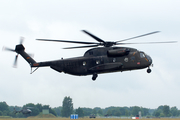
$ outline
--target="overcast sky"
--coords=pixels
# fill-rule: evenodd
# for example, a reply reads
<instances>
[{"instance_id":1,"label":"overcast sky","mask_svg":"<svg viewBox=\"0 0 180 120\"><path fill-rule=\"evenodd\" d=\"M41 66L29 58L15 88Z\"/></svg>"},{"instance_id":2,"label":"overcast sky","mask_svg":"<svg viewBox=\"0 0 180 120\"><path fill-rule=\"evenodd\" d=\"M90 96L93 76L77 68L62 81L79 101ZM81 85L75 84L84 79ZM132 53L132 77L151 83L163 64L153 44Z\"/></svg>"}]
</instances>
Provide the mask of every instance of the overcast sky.
<instances>
[{"instance_id":1,"label":"overcast sky","mask_svg":"<svg viewBox=\"0 0 180 120\"><path fill-rule=\"evenodd\" d=\"M62 39L84 41L95 42L95 40L80 31L86 29L103 40L112 41L120 40L151 32L156 31L162 32L133 40L127 42L146 42L179 41L175 44L127 45L125 46L136 48L143 51L151 56L153 60L154 67L152 67L152 73L148 74L145 69L133 71L111 73L99 75L96 81L92 81L92 76L82 76L82 77L56 72L48 67L40 68L34 73L30 75L30 66L20 55L18 59L18 68L12 68L16 53L0 51L0 101L6 101L8 105L18 106L22 106L28 103L39 103L53 107L62 106L62 102L65 96L69 96L73 99L74 108L83 107L91 107L89 108L99 107L103 108L111 106L127 107L134 106L140 106L148 108L156 108L161 105L169 105L170 107L177 106L180 110L180 97L179 93L180 89L180 65L179 61L180 57L180 47L179 43L180 35L180 0L97 0L42 0L18 0L14 1L10 0L0 0L0 47L6 46L14 49L16 44L18 44L21 36L26 37L23 44L26 48L26 52L34 54L34 58L37 62L60 59L61 57L66 58L82 56L88 48L68 50L61 49L65 47L79 46L78 44L74 44L36 41L37 38Z\"/></svg>"}]
</instances>

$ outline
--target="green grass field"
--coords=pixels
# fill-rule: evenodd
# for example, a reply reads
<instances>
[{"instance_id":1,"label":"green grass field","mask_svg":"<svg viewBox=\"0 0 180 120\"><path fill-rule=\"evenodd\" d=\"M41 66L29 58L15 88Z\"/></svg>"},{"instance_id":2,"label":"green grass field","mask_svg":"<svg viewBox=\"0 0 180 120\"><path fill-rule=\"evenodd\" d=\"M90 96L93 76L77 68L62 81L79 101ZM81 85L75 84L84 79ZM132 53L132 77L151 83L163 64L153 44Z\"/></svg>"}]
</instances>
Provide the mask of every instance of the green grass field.
<instances>
[{"instance_id":1,"label":"green grass field","mask_svg":"<svg viewBox=\"0 0 180 120\"><path fill-rule=\"evenodd\" d=\"M5 118L0 118L0 120L72 120L74 119L66 118L7 118L3 119ZM94 118L96 119L92 118L91 119L89 118L77 118L80 120L116 120L120 118ZM157 119L159 118L155 119L151 118L149 120L180 120L180 118L161 118ZM119 119L122 120L132 120L130 119ZM149 119L139 119L142 120L147 120Z\"/></svg>"}]
</instances>

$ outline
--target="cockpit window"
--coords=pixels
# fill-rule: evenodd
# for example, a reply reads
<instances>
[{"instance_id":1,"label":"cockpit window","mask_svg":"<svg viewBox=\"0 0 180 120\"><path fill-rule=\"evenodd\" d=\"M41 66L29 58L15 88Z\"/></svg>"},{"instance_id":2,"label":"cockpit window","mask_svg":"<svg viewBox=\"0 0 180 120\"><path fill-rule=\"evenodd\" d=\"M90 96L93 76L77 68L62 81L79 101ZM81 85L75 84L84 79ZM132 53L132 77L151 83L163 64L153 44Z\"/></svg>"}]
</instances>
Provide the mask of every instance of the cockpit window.
<instances>
[{"instance_id":1,"label":"cockpit window","mask_svg":"<svg viewBox=\"0 0 180 120\"><path fill-rule=\"evenodd\" d=\"M98 60L96 60L96 64L99 64L101 62Z\"/></svg>"},{"instance_id":2,"label":"cockpit window","mask_svg":"<svg viewBox=\"0 0 180 120\"><path fill-rule=\"evenodd\" d=\"M145 54L144 53L140 53L140 58L145 58Z\"/></svg>"},{"instance_id":3,"label":"cockpit window","mask_svg":"<svg viewBox=\"0 0 180 120\"><path fill-rule=\"evenodd\" d=\"M83 60L83 66L87 65L86 64L85 60L84 62Z\"/></svg>"}]
</instances>

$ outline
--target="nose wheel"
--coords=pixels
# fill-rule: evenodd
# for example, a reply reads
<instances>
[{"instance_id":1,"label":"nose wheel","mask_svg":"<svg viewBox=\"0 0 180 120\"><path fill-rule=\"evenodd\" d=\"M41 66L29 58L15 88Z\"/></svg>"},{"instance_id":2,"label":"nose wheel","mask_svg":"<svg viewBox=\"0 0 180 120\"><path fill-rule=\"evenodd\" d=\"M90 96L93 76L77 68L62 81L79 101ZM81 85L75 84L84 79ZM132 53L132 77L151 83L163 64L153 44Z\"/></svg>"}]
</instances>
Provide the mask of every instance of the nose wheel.
<instances>
[{"instance_id":1,"label":"nose wheel","mask_svg":"<svg viewBox=\"0 0 180 120\"><path fill-rule=\"evenodd\" d=\"M92 80L95 81L98 76L97 72L96 74L95 72L92 77Z\"/></svg>"},{"instance_id":2,"label":"nose wheel","mask_svg":"<svg viewBox=\"0 0 180 120\"><path fill-rule=\"evenodd\" d=\"M151 69L149 67L147 70L147 73L151 73Z\"/></svg>"}]
</instances>

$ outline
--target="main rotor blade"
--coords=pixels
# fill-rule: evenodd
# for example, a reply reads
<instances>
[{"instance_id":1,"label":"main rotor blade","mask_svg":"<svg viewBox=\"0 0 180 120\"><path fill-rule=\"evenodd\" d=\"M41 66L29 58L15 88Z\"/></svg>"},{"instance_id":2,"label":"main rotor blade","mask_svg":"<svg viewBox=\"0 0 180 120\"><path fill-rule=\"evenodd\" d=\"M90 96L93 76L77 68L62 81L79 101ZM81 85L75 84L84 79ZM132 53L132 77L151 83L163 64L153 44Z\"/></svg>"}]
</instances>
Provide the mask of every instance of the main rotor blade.
<instances>
[{"instance_id":1,"label":"main rotor blade","mask_svg":"<svg viewBox=\"0 0 180 120\"><path fill-rule=\"evenodd\" d=\"M85 30L82 30L82 31L90 36L99 42L101 42L105 43L106 42L96 36L90 33Z\"/></svg>"},{"instance_id":2,"label":"main rotor blade","mask_svg":"<svg viewBox=\"0 0 180 120\"><path fill-rule=\"evenodd\" d=\"M116 45L120 45L129 44L154 44L167 43L177 43L177 41L166 41L164 42L147 42L135 43L116 43Z\"/></svg>"},{"instance_id":3,"label":"main rotor blade","mask_svg":"<svg viewBox=\"0 0 180 120\"><path fill-rule=\"evenodd\" d=\"M88 46L82 46L72 47L62 48L65 49L69 49L82 48L95 47L100 46L98 45L92 45Z\"/></svg>"},{"instance_id":4,"label":"main rotor blade","mask_svg":"<svg viewBox=\"0 0 180 120\"><path fill-rule=\"evenodd\" d=\"M99 43L92 42L88 42L74 41L63 40L59 40L45 39L35 39L41 41L46 41L59 42L63 42L72 43L85 44L97 44Z\"/></svg>"},{"instance_id":5,"label":"main rotor blade","mask_svg":"<svg viewBox=\"0 0 180 120\"><path fill-rule=\"evenodd\" d=\"M153 34L160 32L161 31L156 31L154 32L153 32L141 35L134 37L122 40L118 41L116 41L116 43L119 42L121 42L133 39L145 36Z\"/></svg>"}]
</instances>

